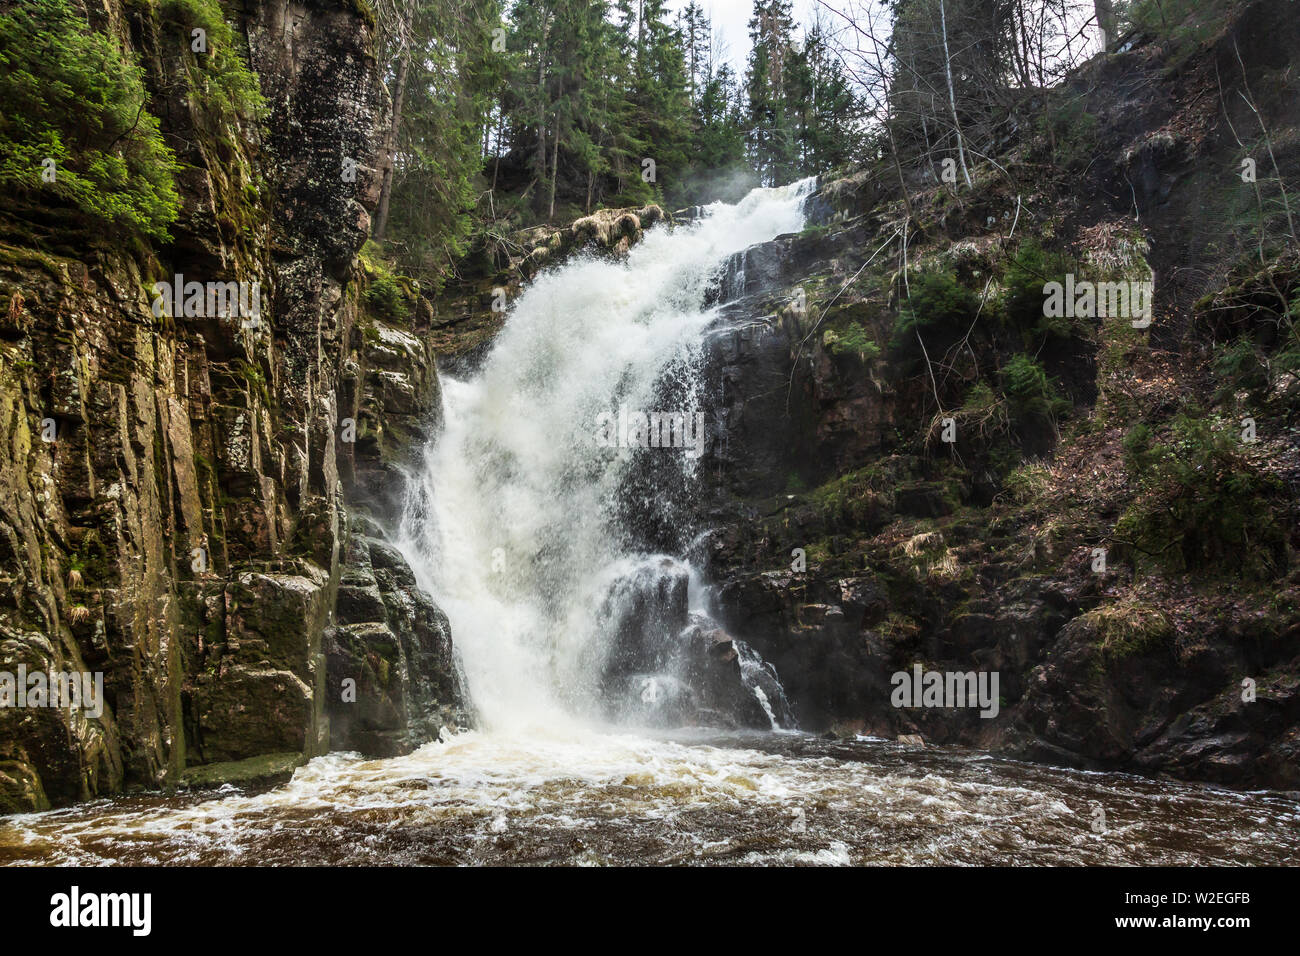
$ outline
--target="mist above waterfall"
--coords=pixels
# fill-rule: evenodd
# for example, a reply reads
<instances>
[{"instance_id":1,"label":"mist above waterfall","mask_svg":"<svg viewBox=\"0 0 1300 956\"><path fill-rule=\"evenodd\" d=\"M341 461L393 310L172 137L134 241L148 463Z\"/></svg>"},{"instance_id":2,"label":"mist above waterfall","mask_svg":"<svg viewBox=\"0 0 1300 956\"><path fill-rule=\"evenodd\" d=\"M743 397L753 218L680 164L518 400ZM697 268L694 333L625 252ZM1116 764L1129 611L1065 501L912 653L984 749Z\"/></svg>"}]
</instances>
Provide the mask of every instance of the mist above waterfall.
<instances>
[{"instance_id":1,"label":"mist above waterfall","mask_svg":"<svg viewBox=\"0 0 1300 956\"><path fill-rule=\"evenodd\" d=\"M715 425L701 383L702 334L715 316L706 304L735 253L803 226L803 201L814 183L806 179L787 187L754 190L736 205L713 204L695 222L651 230L622 262L583 256L540 275L517 300L495 345L472 377L444 380L443 432L426 450L422 469L412 477L398 542L424 586L448 613L470 696L482 722L493 728L673 715L687 694L696 711L725 707L739 723L782 722L771 706L780 685L749 649L733 665L749 690L741 701L720 690L711 652L727 638L708 618L706 587L685 556L687 543L698 533L690 505L700 456L695 441L648 440L637 424L661 426L671 440L673 426Z\"/></svg>"}]
</instances>

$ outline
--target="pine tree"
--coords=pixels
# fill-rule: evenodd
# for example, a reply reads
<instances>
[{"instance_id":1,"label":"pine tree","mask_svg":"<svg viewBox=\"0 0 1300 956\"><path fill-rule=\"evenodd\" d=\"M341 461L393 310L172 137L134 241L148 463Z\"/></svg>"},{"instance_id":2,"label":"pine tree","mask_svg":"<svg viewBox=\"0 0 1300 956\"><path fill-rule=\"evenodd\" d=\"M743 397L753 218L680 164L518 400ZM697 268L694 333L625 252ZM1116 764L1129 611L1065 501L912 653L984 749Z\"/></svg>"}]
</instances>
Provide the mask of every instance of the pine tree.
<instances>
[{"instance_id":1,"label":"pine tree","mask_svg":"<svg viewBox=\"0 0 1300 956\"><path fill-rule=\"evenodd\" d=\"M856 158L862 134L863 108L843 67L832 48L828 37L820 25L814 25L807 33L803 48L803 57L808 95L801 112L800 135L803 157L801 172L805 175L823 174L846 166Z\"/></svg>"},{"instance_id":2,"label":"pine tree","mask_svg":"<svg viewBox=\"0 0 1300 956\"><path fill-rule=\"evenodd\" d=\"M787 91L787 70L790 60L793 25L790 0L755 0L753 15L749 23L751 48L746 79L751 158L761 180L769 185L792 179L798 162L796 136Z\"/></svg>"},{"instance_id":3,"label":"pine tree","mask_svg":"<svg viewBox=\"0 0 1300 956\"><path fill-rule=\"evenodd\" d=\"M693 166L688 187L689 198L695 203L715 201L736 201L757 184L757 178L749 162L746 146L745 116L743 98L734 73L726 62L715 68L708 62L701 82L696 111L696 129L693 139Z\"/></svg>"},{"instance_id":4,"label":"pine tree","mask_svg":"<svg viewBox=\"0 0 1300 956\"><path fill-rule=\"evenodd\" d=\"M641 14L637 26L637 51L634 65L631 90L632 122L637 138L646 144L647 152L641 161L644 170L646 158L653 162L656 189L673 201L685 200L686 148L690 138L691 115L682 36L666 19L665 0L641 0Z\"/></svg>"},{"instance_id":5,"label":"pine tree","mask_svg":"<svg viewBox=\"0 0 1300 956\"><path fill-rule=\"evenodd\" d=\"M502 65L491 50L490 30L500 23L500 0L417 0L409 7L403 42L385 47L391 58L390 77L393 82L396 125L392 173L375 224L376 239L389 237L403 261L427 273L438 273L464 253L472 227L479 182L482 129L488 123L492 89L500 82Z\"/></svg>"},{"instance_id":6,"label":"pine tree","mask_svg":"<svg viewBox=\"0 0 1300 956\"><path fill-rule=\"evenodd\" d=\"M691 0L678 15L678 29L682 39L687 70L689 94L692 105L698 102L699 90L706 72L712 35L711 24L704 11L698 4Z\"/></svg>"}]
</instances>

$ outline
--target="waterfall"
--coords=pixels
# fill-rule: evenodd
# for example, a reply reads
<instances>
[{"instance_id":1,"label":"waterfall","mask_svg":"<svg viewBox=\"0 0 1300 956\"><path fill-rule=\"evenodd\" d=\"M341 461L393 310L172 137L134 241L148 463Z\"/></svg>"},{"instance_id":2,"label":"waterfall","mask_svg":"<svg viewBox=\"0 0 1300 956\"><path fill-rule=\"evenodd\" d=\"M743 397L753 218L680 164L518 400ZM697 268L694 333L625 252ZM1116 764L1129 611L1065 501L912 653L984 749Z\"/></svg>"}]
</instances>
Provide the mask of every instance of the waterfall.
<instances>
[{"instance_id":1,"label":"waterfall","mask_svg":"<svg viewBox=\"0 0 1300 956\"><path fill-rule=\"evenodd\" d=\"M513 305L503 329L478 370L466 377L443 379L443 431L425 450L422 466L411 478L397 542L424 587L447 612L469 696L482 723L492 729L646 718L646 709L663 713L718 684L717 667L730 666L745 679L764 722L783 723L773 709L773 687L789 715L775 679L754 683L755 675L771 675L739 641L730 644L708 617L707 588L684 554L696 530L689 505L706 429L716 424L700 387L703 332L716 315L705 304L727 277L728 263L747 247L802 228L811 179L785 187L755 190L736 205L714 204L689 224L651 229L622 261L580 256L538 276ZM637 447L648 419L654 436L661 447Z\"/></svg>"}]
</instances>

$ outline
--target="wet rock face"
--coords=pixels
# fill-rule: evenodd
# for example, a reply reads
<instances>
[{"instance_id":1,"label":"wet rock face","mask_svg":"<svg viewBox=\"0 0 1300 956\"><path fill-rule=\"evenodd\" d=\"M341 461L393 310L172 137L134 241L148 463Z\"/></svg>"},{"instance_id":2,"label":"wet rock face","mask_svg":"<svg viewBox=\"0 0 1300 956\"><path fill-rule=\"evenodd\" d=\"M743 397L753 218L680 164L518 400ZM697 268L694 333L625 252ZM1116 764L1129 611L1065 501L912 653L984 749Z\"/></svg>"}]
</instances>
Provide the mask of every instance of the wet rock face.
<instances>
[{"instance_id":1,"label":"wet rock face","mask_svg":"<svg viewBox=\"0 0 1300 956\"><path fill-rule=\"evenodd\" d=\"M369 235L370 213L379 197L384 125L389 104L373 55L374 37L354 4L307 0L268 0L255 4L247 24L251 61L272 114L264 126L263 144L272 156L278 188L277 216L284 224L283 231L295 240L296 252L312 251L314 260L299 264L290 300L296 303L315 285L314 274L344 280L352 269L356 252ZM337 293L325 286L301 303L303 316ZM344 159L356 162L356 183L343 176Z\"/></svg>"},{"instance_id":2,"label":"wet rock face","mask_svg":"<svg viewBox=\"0 0 1300 956\"><path fill-rule=\"evenodd\" d=\"M791 341L781 326L764 321L745 321L739 317L744 306L729 311L705 339L706 394L718 396L714 435L702 468L724 476L733 492L741 496L771 494L783 489L792 450L801 444L798 418L785 414L793 370L790 359ZM796 408L801 404L801 395L795 394Z\"/></svg>"},{"instance_id":3,"label":"wet rock face","mask_svg":"<svg viewBox=\"0 0 1300 956\"><path fill-rule=\"evenodd\" d=\"M437 379L422 345L398 329L362 337L355 330L371 323L357 300L354 258L368 231L389 107L364 19L351 3L269 1L246 4L236 14L270 113L259 123L216 114L189 88L181 41L146 16L128 16L164 134L179 151L183 208L173 244L148 253L82 236L53 244L77 257L46 252L26 235L50 235L50 224L8 222L0 259L0 577L0 670L102 671L105 711L93 720L56 709L0 708L0 811L36 809L131 787L174 783L184 768L291 751L310 756L330 746L329 686L326 642L343 568L348 509L391 500L390 466L399 443L418 440ZM448 638L438 610L414 595L413 579L396 573L379 594L384 614L355 623L381 623L395 634L399 666L381 690L402 699L408 734L428 732L431 701L454 702ZM178 274L189 280L260 282L263 323L249 328L234 317L153 315L151 284ZM362 419L363 450L341 440L343 418ZM355 183L341 175L344 158L356 162Z\"/></svg>"},{"instance_id":4,"label":"wet rock face","mask_svg":"<svg viewBox=\"0 0 1300 956\"><path fill-rule=\"evenodd\" d=\"M445 614L416 587L413 574L400 553L381 540L356 531L351 535L338 597L337 624L325 631L325 643L328 671L326 707L330 717L330 750L354 750L372 758L400 755L437 736L442 727L463 724L467 719L456 703L462 699L453 658L450 628Z\"/></svg>"},{"instance_id":5,"label":"wet rock face","mask_svg":"<svg viewBox=\"0 0 1300 956\"><path fill-rule=\"evenodd\" d=\"M638 567L617 581L606 600L601 617L611 622L615 635L611 651L604 662L602 682L607 685L620 684L633 674L657 671L667 668L677 646L677 637L686 625L688 616L688 576L685 567L670 559L663 558Z\"/></svg>"},{"instance_id":6,"label":"wet rock face","mask_svg":"<svg viewBox=\"0 0 1300 956\"><path fill-rule=\"evenodd\" d=\"M1085 615L1070 622L1061 631L1046 662L1032 669L1015 725L1011 750L1036 759L1057 759L1068 753L1071 762L1103 767L1122 764L1235 786L1295 789L1300 782L1300 739L1295 730L1300 711L1300 659L1277 660L1276 651L1237 634L1178 636L1153 651L1121 657L1107 656L1095 616ZM1238 674L1254 674L1248 691ZM1181 701L1198 702L1185 710L1175 706Z\"/></svg>"},{"instance_id":7,"label":"wet rock face","mask_svg":"<svg viewBox=\"0 0 1300 956\"><path fill-rule=\"evenodd\" d=\"M349 501L363 503L366 513L390 527L399 520L405 488L404 467L413 466L440 424L441 398L436 366L424 333L428 328L427 305L421 300L414 313L411 328L404 329L373 317L350 331L348 356L342 364L339 392L340 420L355 422L356 440L338 445L340 476Z\"/></svg>"},{"instance_id":8,"label":"wet rock face","mask_svg":"<svg viewBox=\"0 0 1300 956\"><path fill-rule=\"evenodd\" d=\"M859 216L858 221L842 224L834 234L811 233L779 238L737 254L722 272L708 297L722 306L705 340L704 386L714 409L713 438L705 458L705 469L718 476L729 498L751 499L784 492L793 478L801 484L816 484L875 455L888 445L895 429L896 398L891 387L865 372L863 361L852 354L836 355L822 346L820 333L808 334L823 310L809 303L810 278L829 272L843 282L841 257L870 238ZM806 209L816 209L833 182L808 198Z\"/></svg>"},{"instance_id":9,"label":"wet rock face","mask_svg":"<svg viewBox=\"0 0 1300 956\"><path fill-rule=\"evenodd\" d=\"M696 688L697 706L696 721L706 725L735 726L762 730L793 727L795 722L786 702L784 691L772 670L754 651L718 626L712 619L702 615L694 615L691 624L682 635L684 648L680 668L690 686Z\"/></svg>"},{"instance_id":10,"label":"wet rock face","mask_svg":"<svg viewBox=\"0 0 1300 956\"><path fill-rule=\"evenodd\" d=\"M685 566L667 557L648 561L614 583L601 614L613 623L613 639L602 667L601 686L607 714L615 720L664 727L694 726L772 728L774 719L780 727L793 725L780 685L755 652L733 638L706 615L688 609L688 573ZM764 699L773 712L764 709Z\"/></svg>"},{"instance_id":11,"label":"wet rock face","mask_svg":"<svg viewBox=\"0 0 1300 956\"><path fill-rule=\"evenodd\" d=\"M876 710L876 702L888 699L890 662L887 650L863 639L864 630L883 617L885 602L875 581L866 577L833 582L817 582L810 588L790 573L773 572L727 580L716 596L722 618L734 633L743 635L774 668L787 695L800 728L821 732L849 715L860 715Z\"/></svg>"},{"instance_id":12,"label":"wet rock face","mask_svg":"<svg viewBox=\"0 0 1300 956\"><path fill-rule=\"evenodd\" d=\"M300 574L245 572L218 587L199 587L199 593L207 592L195 621L216 639L196 641L189 646L189 657L196 665L181 694L187 714L188 764L240 760L268 753L295 751L306 753L323 753L321 698L325 679L316 636L325 625L329 610L329 575L313 565L304 564Z\"/></svg>"}]
</instances>

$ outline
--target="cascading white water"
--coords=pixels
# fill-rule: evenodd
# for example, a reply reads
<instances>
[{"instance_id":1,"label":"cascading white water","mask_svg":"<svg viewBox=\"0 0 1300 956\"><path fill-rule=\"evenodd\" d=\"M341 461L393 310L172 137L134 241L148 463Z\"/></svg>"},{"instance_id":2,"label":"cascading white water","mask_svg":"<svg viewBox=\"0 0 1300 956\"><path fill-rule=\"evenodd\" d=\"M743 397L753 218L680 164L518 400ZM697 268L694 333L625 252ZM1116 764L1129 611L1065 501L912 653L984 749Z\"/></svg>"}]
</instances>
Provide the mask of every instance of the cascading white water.
<instances>
[{"instance_id":1,"label":"cascading white water","mask_svg":"<svg viewBox=\"0 0 1300 956\"><path fill-rule=\"evenodd\" d=\"M647 554L631 524L644 509L672 517L672 503L654 500L654 483L628 478L649 456L689 479L695 460L668 449L616 453L592 440L598 412L699 400L692 377L710 317L699 305L719 267L746 246L801 227L800 187L756 192L738 206L718 206L700 223L651 232L624 263L579 259L542 277L520 299L480 372L467 380L444 379L444 431L413 478L399 544L425 587L447 611L481 729L452 734L403 756L377 760L338 751L312 759L283 787L177 791L0 819L0 863L216 865L470 864L1051 864L1286 865L1300 856L1299 806L1292 795L1232 793L1131 776L1057 770L961 750L901 748L890 741L690 730L666 734L591 726L605 654L624 614L662 597L690 621L687 631L708 632L703 583L681 554ZM760 712L776 724L784 702L761 657L737 643L738 666ZM667 706L686 693L672 674L651 673L631 697L646 708ZM1125 806L1125 822L1102 837L1089 830L1092 807ZM683 579L690 579L688 608L680 602ZM681 528L686 543L702 529Z\"/></svg>"},{"instance_id":2,"label":"cascading white water","mask_svg":"<svg viewBox=\"0 0 1300 956\"><path fill-rule=\"evenodd\" d=\"M1300 858L1300 806L1291 793L1239 793L1129 775L1067 771L941 747L903 748L890 741L691 730L665 734L582 726L600 679L602 659L627 612L642 613L662 601L696 638L710 634L701 581L680 554L652 554L638 542L672 537L633 526L641 510L672 518L673 505L640 473L651 460L650 479L690 478L694 460L664 449L618 454L591 440L598 411L697 400L692 377L709 317L698 306L714 271L738 249L800 226L799 195L807 186L759 192L697 224L651 233L624 264L578 260L542 278L521 299L483 370L468 381L445 381L445 431L413 481L400 544L424 585L450 613L470 692L487 729L453 733L403 756L379 760L337 751L311 760L284 786L199 786L0 818L0 863L72 865L615 864L1286 865ZM738 666L758 708L775 724L784 702L762 658L737 642ZM642 680L632 700L647 708L664 707L687 692L670 673L630 674ZM1089 829L1094 807L1121 807L1121 822L1102 837ZM736 293L739 258L725 284ZM701 530L681 527L679 541L688 542Z\"/></svg>"},{"instance_id":3,"label":"cascading white water","mask_svg":"<svg viewBox=\"0 0 1300 956\"><path fill-rule=\"evenodd\" d=\"M671 456L672 465L689 481L698 458L683 448L604 448L596 438L600 413L663 410L666 395L687 416L702 408L698 384L701 335L712 316L703 304L708 287L733 253L803 226L802 202L814 183L809 179L784 187L755 190L737 205L714 204L692 224L652 229L622 262L582 257L541 275L515 302L503 330L477 373L465 380L443 378L443 433L426 451L423 470L412 478L398 541L420 580L448 614L471 698L483 724L498 730L595 717L600 671L615 626L609 596L617 584L655 566L691 578L696 602L699 584L680 555L646 555L630 532L628 516L644 509L672 519L677 512L667 490L642 491L645 500L626 500L627 474L637 455Z\"/></svg>"}]
</instances>

